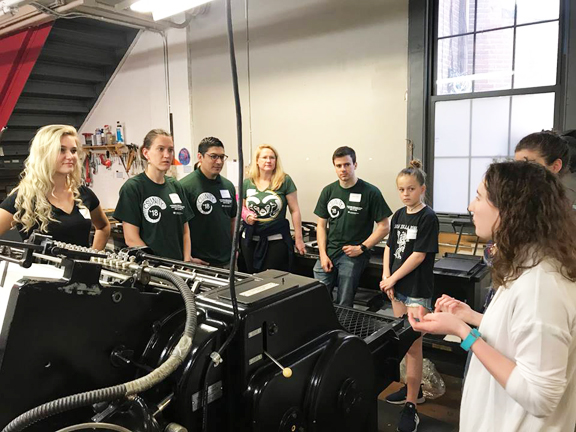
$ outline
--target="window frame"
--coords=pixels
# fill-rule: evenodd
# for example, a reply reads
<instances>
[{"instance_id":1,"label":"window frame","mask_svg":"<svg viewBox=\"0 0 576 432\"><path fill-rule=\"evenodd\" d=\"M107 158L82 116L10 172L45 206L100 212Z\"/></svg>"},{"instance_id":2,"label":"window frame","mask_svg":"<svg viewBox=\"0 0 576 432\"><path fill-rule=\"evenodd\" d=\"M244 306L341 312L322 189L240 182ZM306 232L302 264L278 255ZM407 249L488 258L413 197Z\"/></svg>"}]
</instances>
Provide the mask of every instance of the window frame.
<instances>
[{"instance_id":1,"label":"window frame","mask_svg":"<svg viewBox=\"0 0 576 432\"><path fill-rule=\"evenodd\" d=\"M408 95L407 160L418 158L422 160L428 174L427 195L428 201L433 205L434 181L434 158L435 108L436 102L477 99L483 98L551 93L555 93L554 119L553 128L559 130L576 129L576 0L560 0L558 58L556 84L547 86L480 92L461 93L446 95L435 95L438 60L436 51L438 46L437 24L439 9L439 0L409 0L408 56L409 68ZM477 34L514 27L514 43L516 39L516 28L550 22L557 20L543 20L538 22L516 25L517 17L515 13L514 25L504 26L488 30L476 31L476 21L474 25L474 32L469 32L465 35L474 34L474 40ZM513 68L515 65L515 55L516 43L513 47Z\"/></svg>"}]
</instances>

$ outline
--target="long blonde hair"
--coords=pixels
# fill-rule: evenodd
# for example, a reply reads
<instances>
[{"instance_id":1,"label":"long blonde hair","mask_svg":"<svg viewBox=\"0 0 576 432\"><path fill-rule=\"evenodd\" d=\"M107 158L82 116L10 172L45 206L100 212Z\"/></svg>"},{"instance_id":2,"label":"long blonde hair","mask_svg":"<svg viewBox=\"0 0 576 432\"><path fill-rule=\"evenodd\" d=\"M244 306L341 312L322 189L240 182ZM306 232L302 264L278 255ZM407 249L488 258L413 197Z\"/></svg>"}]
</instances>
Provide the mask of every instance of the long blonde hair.
<instances>
[{"instance_id":1,"label":"long blonde hair","mask_svg":"<svg viewBox=\"0 0 576 432\"><path fill-rule=\"evenodd\" d=\"M83 206L78 190L82 181L82 150L76 129L67 125L47 125L38 130L31 143L30 153L24 164L25 167L19 184L10 194L17 194L15 205L14 224L18 223L22 225L24 231L29 231L37 224L42 232L47 232L49 222L57 222L52 215L52 207L47 197L52 194L55 186L53 179L56 169L56 163L61 150L61 138L65 136L71 136L75 139L78 149L78 161L72 173L67 176L67 184L74 196L74 200L79 206Z\"/></svg>"},{"instance_id":2,"label":"long blonde hair","mask_svg":"<svg viewBox=\"0 0 576 432\"><path fill-rule=\"evenodd\" d=\"M269 190L276 190L280 188L285 180L286 174L283 169L280 160L279 155L275 148L270 145L264 144L258 147L255 152L253 160L248 173L248 177L251 181L255 183L260 176L260 171L257 162L262 150L267 149L271 150L275 154L276 158L276 165L272 175Z\"/></svg>"}]
</instances>

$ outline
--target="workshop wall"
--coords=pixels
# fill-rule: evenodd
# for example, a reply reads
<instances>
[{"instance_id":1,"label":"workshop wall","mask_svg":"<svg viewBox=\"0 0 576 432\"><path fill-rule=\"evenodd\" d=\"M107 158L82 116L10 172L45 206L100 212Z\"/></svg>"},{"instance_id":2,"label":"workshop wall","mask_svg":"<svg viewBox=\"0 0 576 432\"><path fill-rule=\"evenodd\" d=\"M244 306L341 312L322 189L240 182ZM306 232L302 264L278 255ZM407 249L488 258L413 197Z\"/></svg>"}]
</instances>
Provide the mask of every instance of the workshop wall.
<instances>
[{"instance_id":1,"label":"workshop wall","mask_svg":"<svg viewBox=\"0 0 576 432\"><path fill-rule=\"evenodd\" d=\"M299 200L304 220L315 220L313 212L321 187L337 179L330 158L337 146L349 145L358 152L358 176L379 187L393 210L400 206L395 186L396 173L406 164L406 117L408 6L406 0L297 0L289 2L278 0L250 0L246 11L243 2L233 2L236 49L244 125L244 149L246 165L254 148L263 143L272 144L279 150L285 169L293 178L298 187ZM176 148L189 147L194 162L196 145L204 136L217 136L225 143L227 155L236 158L236 129L223 0L213 0L207 12L194 17L186 31L172 30L168 32L172 105L174 116ZM161 36L145 31L81 131L93 131L96 126L121 121L125 124L128 141L140 144L145 133L152 127L168 127ZM118 165L114 165L111 172L96 174L94 190L103 201L104 207L113 207L122 179L113 178ZM179 176L184 174L184 167L178 167Z\"/></svg>"},{"instance_id":2,"label":"workshop wall","mask_svg":"<svg viewBox=\"0 0 576 432\"><path fill-rule=\"evenodd\" d=\"M137 37L133 47L81 128L80 133L94 133L96 128L111 125L114 133L117 120L123 123L126 142L141 145L145 135L151 128L163 128L169 131L169 123L163 49L163 40L160 34L149 32L141 32ZM185 147L190 148L191 127L189 103L186 40L186 30L173 29L167 32L171 101L174 120L174 131L176 152ZM109 170L102 166L98 166L98 172L93 175L93 190L99 198L103 208L115 208L120 188L129 177L118 158L112 157L112 165ZM175 169L182 171L182 166Z\"/></svg>"},{"instance_id":3,"label":"workshop wall","mask_svg":"<svg viewBox=\"0 0 576 432\"><path fill-rule=\"evenodd\" d=\"M279 150L284 167L296 183L304 220L315 220L313 213L321 188L336 179L331 160L332 153L338 146L349 145L358 152L358 176L378 186L393 209L400 207L395 186L396 175L406 164L406 117L408 5L405 0L360 0L352 2L344 0L301 0L288 2L277 0L249 0L247 26L243 8L235 9L235 33L244 123L245 159L251 153L249 147L255 148L262 143L272 144ZM228 155L236 155L234 112L225 27L224 1L213 1L209 13L194 18L189 28L190 68L194 142L209 134L218 136L226 143ZM248 52L246 28L248 26L249 46Z\"/></svg>"}]
</instances>

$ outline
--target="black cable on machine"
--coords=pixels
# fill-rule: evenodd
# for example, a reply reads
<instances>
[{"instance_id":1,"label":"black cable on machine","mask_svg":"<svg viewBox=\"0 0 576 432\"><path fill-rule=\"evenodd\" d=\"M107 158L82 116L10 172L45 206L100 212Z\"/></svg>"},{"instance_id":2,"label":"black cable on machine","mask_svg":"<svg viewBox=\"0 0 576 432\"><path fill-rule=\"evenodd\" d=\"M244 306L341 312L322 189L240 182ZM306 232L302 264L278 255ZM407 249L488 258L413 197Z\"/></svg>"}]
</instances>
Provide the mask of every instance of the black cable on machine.
<instances>
[{"instance_id":1,"label":"black cable on machine","mask_svg":"<svg viewBox=\"0 0 576 432\"><path fill-rule=\"evenodd\" d=\"M216 356L218 361L234 337L238 329L240 321L235 286L235 277L236 255L238 248L240 232L242 208L243 186L243 170L244 164L243 160L242 133L242 120L237 68L234 43L231 6L231 0L226 0L226 12L227 30L229 50L234 96L237 129L238 161L239 167L238 171L237 212L235 221L230 260L230 265L229 286L234 317L234 323L230 333L218 351ZM206 368L203 385L202 401L203 415L202 431L207 432L208 424L208 399L209 377L211 369L218 365L213 358Z\"/></svg>"}]
</instances>

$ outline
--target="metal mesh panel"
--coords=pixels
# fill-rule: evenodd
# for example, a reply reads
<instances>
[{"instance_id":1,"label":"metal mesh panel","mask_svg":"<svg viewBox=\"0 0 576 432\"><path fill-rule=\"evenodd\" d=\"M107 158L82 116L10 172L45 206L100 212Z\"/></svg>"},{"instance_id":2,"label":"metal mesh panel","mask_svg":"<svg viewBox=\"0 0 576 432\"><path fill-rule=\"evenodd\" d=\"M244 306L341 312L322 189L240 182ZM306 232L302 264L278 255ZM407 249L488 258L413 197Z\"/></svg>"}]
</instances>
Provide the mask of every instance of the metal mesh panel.
<instances>
[{"instance_id":1,"label":"metal mesh panel","mask_svg":"<svg viewBox=\"0 0 576 432\"><path fill-rule=\"evenodd\" d=\"M335 310L339 321L344 328L350 333L360 337L360 338L365 339L382 328L388 326L391 320L385 317L379 317L366 314L362 312L351 309L335 306Z\"/></svg>"}]
</instances>

